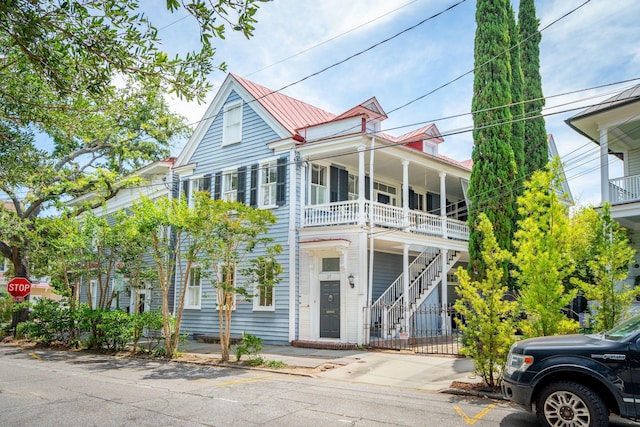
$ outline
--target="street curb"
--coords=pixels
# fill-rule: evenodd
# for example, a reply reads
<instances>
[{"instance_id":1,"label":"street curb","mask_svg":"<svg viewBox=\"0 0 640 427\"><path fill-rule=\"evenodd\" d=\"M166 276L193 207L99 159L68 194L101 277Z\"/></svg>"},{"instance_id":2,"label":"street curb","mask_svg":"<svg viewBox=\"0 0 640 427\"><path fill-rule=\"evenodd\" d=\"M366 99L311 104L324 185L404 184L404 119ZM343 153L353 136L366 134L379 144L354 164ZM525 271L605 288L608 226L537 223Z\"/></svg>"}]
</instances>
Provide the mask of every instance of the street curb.
<instances>
[{"instance_id":1,"label":"street curb","mask_svg":"<svg viewBox=\"0 0 640 427\"><path fill-rule=\"evenodd\" d=\"M253 370L257 371L275 373L313 378L318 378L314 374L299 372L266 368L246 366L214 362L200 361L178 360L168 360L169 363L188 364L207 366L239 369L248 370Z\"/></svg>"},{"instance_id":2,"label":"street curb","mask_svg":"<svg viewBox=\"0 0 640 427\"><path fill-rule=\"evenodd\" d=\"M476 397L487 398L506 401L507 399L500 393L484 392L469 390L465 390L453 388L448 388L438 391L441 393L456 395L465 396L471 396Z\"/></svg>"}]
</instances>

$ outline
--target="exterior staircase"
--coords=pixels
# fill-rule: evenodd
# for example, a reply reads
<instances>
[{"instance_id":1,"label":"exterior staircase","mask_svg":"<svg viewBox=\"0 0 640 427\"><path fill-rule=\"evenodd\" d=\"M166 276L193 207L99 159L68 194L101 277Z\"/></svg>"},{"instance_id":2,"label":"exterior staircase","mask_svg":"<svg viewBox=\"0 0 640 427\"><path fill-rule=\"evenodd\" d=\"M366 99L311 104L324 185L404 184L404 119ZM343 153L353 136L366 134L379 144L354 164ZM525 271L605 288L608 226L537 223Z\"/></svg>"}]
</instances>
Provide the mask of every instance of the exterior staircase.
<instances>
[{"instance_id":1,"label":"exterior staircase","mask_svg":"<svg viewBox=\"0 0 640 427\"><path fill-rule=\"evenodd\" d=\"M429 248L416 257L409 266L409 282L408 295L404 296L404 272L399 276L372 305L370 314L371 326L380 332L380 338L384 339L397 337L399 332L403 331L405 323L405 316L410 317L421 304L426 300L448 272L459 259L461 255L458 251L448 251L446 266L446 271L442 271L442 253L433 248Z\"/></svg>"}]
</instances>

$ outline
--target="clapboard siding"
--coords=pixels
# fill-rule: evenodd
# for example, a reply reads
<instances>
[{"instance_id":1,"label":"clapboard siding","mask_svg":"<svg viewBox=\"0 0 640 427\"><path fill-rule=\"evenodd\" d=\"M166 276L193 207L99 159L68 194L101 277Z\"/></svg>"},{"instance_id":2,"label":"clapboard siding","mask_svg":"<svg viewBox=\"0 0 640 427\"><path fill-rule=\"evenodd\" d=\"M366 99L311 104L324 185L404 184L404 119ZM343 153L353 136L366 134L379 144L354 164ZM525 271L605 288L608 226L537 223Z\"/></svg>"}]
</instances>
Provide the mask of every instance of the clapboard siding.
<instances>
[{"instance_id":1,"label":"clapboard siding","mask_svg":"<svg viewBox=\"0 0 640 427\"><path fill-rule=\"evenodd\" d=\"M249 203L250 167L265 159L279 157L266 144L279 139L278 135L262 120L249 103L242 102L242 142L222 147L223 117L223 109L218 113L188 162L196 165L194 172L195 176L217 173L229 168L247 167L246 185L247 191L246 202ZM277 258L284 268L281 280L274 289L275 311L253 311L253 302L238 302L232 317L231 336L240 336L244 332L258 336L266 343L287 343L289 338L289 248L288 244L289 212L288 198L285 204L272 210L278 221L270 228L269 236L274 239L274 243L282 245L283 251ZM209 278L202 277L202 297L200 309L185 309L183 315L182 331L189 334L219 335L218 312L216 308L216 292ZM224 104L240 100L239 95L233 90ZM238 275L237 285L246 285L246 280ZM255 251L254 256L259 255L262 251Z\"/></svg>"},{"instance_id":2,"label":"clapboard siding","mask_svg":"<svg viewBox=\"0 0 640 427\"><path fill-rule=\"evenodd\" d=\"M399 276L403 271L403 256L398 254L394 254L382 252L374 252L373 271L372 301L376 301L380 296Z\"/></svg>"}]
</instances>

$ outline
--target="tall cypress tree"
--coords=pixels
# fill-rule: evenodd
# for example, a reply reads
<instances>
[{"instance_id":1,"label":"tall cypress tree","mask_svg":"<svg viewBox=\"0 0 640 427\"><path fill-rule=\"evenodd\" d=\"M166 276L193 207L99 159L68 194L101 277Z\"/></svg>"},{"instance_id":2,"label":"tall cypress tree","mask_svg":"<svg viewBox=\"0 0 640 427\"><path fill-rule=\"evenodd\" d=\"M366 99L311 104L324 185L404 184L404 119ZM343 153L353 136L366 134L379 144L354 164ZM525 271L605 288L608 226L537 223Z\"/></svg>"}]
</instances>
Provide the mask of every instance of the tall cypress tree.
<instances>
[{"instance_id":1,"label":"tall cypress tree","mask_svg":"<svg viewBox=\"0 0 640 427\"><path fill-rule=\"evenodd\" d=\"M485 266L481 254L482 236L477 229L479 214L485 213L493 225L496 239L501 248L510 250L512 230L512 219L515 215L513 187L516 171L513 151L510 142L512 132L510 103L511 99L510 81L511 77L509 47L508 0L477 0L476 13L476 29L474 53L474 91L472 105L474 128L473 168L470 179L468 192L471 203L469 210L470 239L469 244L470 265L469 270L472 280L482 279L485 275Z\"/></svg>"},{"instance_id":2,"label":"tall cypress tree","mask_svg":"<svg viewBox=\"0 0 640 427\"><path fill-rule=\"evenodd\" d=\"M515 13L510 3L508 12L509 22L509 33L511 45L510 55L511 75L511 93L512 99L511 112L513 121L512 125L511 146L513 150L517 170L516 179L516 184L514 188L517 197L523 193L524 186L523 184L525 173L525 161L524 144L525 126L524 117L525 111L523 90L524 80L522 71L518 29L515 18Z\"/></svg>"},{"instance_id":3,"label":"tall cypress tree","mask_svg":"<svg viewBox=\"0 0 640 427\"><path fill-rule=\"evenodd\" d=\"M526 179L534 172L543 168L548 162L548 142L544 119L541 114L545 103L543 96L540 71L539 50L541 35L538 29L539 21L536 17L534 0L520 0L518 19L519 32L521 43L521 61L524 80L524 99L528 101L525 106L525 113L526 117L524 146L525 158L525 166Z\"/></svg>"}]
</instances>

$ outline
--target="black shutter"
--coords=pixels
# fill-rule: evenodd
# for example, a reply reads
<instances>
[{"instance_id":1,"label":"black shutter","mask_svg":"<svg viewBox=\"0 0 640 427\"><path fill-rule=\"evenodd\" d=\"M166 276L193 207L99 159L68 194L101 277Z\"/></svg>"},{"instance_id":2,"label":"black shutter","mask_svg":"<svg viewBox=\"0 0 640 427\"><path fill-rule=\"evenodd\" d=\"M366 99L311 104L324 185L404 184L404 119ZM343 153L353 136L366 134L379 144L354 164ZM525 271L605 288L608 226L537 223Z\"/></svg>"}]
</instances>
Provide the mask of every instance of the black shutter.
<instances>
[{"instance_id":1,"label":"black shutter","mask_svg":"<svg viewBox=\"0 0 640 427\"><path fill-rule=\"evenodd\" d=\"M214 180L214 187L213 198L217 200L219 200L221 197L222 177L222 173L218 171L215 175Z\"/></svg>"},{"instance_id":2,"label":"black shutter","mask_svg":"<svg viewBox=\"0 0 640 427\"><path fill-rule=\"evenodd\" d=\"M330 170L330 202L337 202L339 195L339 171L337 167L331 165Z\"/></svg>"},{"instance_id":3,"label":"black shutter","mask_svg":"<svg viewBox=\"0 0 640 427\"><path fill-rule=\"evenodd\" d=\"M286 171L287 157L280 157L277 162L277 173L276 196L276 203L278 206L282 206L286 204Z\"/></svg>"},{"instance_id":4,"label":"black shutter","mask_svg":"<svg viewBox=\"0 0 640 427\"><path fill-rule=\"evenodd\" d=\"M345 169L339 169L338 176L339 174L338 187L338 197L339 197L338 201L344 201L348 200L348 171Z\"/></svg>"},{"instance_id":5,"label":"black shutter","mask_svg":"<svg viewBox=\"0 0 640 427\"><path fill-rule=\"evenodd\" d=\"M258 203L257 199L258 197L258 164L251 165L250 188L250 207L257 207Z\"/></svg>"},{"instance_id":6,"label":"black shutter","mask_svg":"<svg viewBox=\"0 0 640 427\"><path fill-rule=\"evenodd\" d=\"M416 194L410 186L408 194L409 200L409 201L408 205L409 209L417 209L416 196Z\"/></svg>"},{"instance_id":7,"label":"black shutter","mask_svg":"<svg viewBox=\"0 0 640 427\"><path fill-rule=\"evenodd\" d=\"M246 167L240 167L238 170L238 180L237 197L237 201L241 203L246 203Z\"/></svg>"},{"instance_id":8,"label":"black shutter","mask_svg":"<svg viewBox=\"0 0 640 427\"><path fill-rule=\"evenodd\" d=\"M370 182L370 178L369 176L365 176L365 199L367 200L371 200Z\"/></svg>"},{"instance_id":9,"label":"black shutter","mask_svg":"<svg viewBox=\"0 0 640 427\"><path fill-rule=\"evenodd\" d=\"M211 193L211 179L212 175L210 174L206 174L203 178L203 187L202 191L207 191L209 194L210 197Z\"/></svg>"},{"instance_id":10,"label":"black shutter","mask_svg":"<svg viewBox=\"0 0 640 427\"><path fill-rule=\"evenodd\" d=\"M180 196L179 191L180 193L179 177L178 177L174 175L172 177L171 187L172 197L174 199L179 199Z\"/></svg>"},{"instance_id":11,"label":"black shutter","mask_svg":"<svg viewBox=\"0 0 640 427\"><path fill-rule=\"evenodd\" d=\"M182 197L184 197L184 200L188 201L189 199L189 181L190 180L186 179L182 181L182 187L181 194L182 192Z\"/></svg>"}]
</instances>

